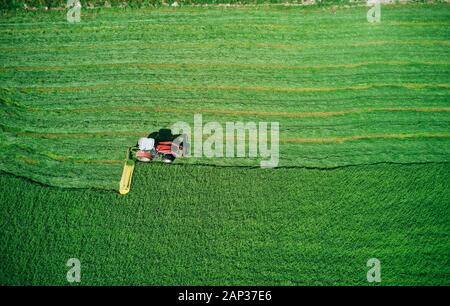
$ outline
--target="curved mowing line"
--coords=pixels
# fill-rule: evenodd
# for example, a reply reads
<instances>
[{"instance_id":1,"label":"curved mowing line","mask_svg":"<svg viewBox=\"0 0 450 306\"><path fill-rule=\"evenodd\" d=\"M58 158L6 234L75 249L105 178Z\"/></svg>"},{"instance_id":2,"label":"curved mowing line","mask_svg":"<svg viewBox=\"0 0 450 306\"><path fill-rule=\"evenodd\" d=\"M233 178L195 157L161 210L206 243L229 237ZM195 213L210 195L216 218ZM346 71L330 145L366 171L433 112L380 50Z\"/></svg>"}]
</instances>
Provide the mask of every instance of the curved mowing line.
<instances>
[{"instance_id":1,"label":"curved mowing line","mask_svg":"<svg viewBox=\"0 0 450 306\"><path fill-rule=\"evenodd\" d=\"M38 138L51 139L68 138L79 139L92 138L96 138L123 137L140 137L147 136L149 132L105 132L83 133L64 134L62 133L45 133L25 132L16 133L17 136L31 137Z\"/></svg>"},{"instance_id":2,"label":"curved mowing line","mask_svg":"<svg viewBox=\"0 0 450 306\"><path fill-rule=\"evenodd\" d=\"M111 84L89 85L74 87L18 87L15 89L35 90L42 92L76 92L86 90L95 90L117 88L135 88L164 89L180 90L184 91L207 90L241 91L260 91L283 92L328 92L344 90L361 90L373 88L388 87L394 87L412 89L435 88L450 88L450 84L383 84L361 85L357 85L338 87L307 88L295 87L283 87L255 86L212 85L207 85L203 86L197 85L189 86L185 85L167 84L154 84L146 83L140 84L127 83L123 84Z\"/></svg>"},{"instance_id":3,"label":"curved mowing line","mask_svg":"<svg viewBox=\"0 0 450 306\"><path fill-rule=\"evenodd\" d=\"M120 164L124 163L124 160L85 160L69 159L62 157L59 159L58 159L59 161L66 162L70 162L80 164Z\"/></svg>"},{"instance_id":4,"label":"curved mowing line","mask_svg":"<svg viewBox=\"0 0 450 306\"><path fill-rule=\"evenodd\" d=\"M335 143L369 139L394 139L417 138L450 138L450 133L417 133L415 134L387 134L365 135L361 135L337 137L313 138L281 138L278 140L282 143ZM50 139L71 138L79 139L84 138L100 138L107 137L130 136L143 137L149 134L146 132L108 132L68 134L58 133L43 133L23 132L21 133L17 133L17 136L22 136L29 137Z\"/></svg>"},{"instance_id":5,"label":"curved mowing line","mask_svg":"<svg viewBox=\"0 0 450 306\"><path fill-rule=\"evenodd\" d=\"M396 42L390 41L378 41L358 42L352 43L349 45L354 46L362 46L381 45L387 45L385 44L394 45L436 45L434 44L450 45L450 41L432 40L424 41L426 40L422 41L394 41Z\"/></svg>"},{"instance_id":6,"label":"curved mowing line","mask_svg":"<svg viewBox=\"0 0 450 306\"><path fill-rule=\"evenodd\" d=\"M405 111L428 112L450 112L450 108L424 107L393 107L377 108L357 109L353 109L342 111L316 112L274 112L235 110L196 109L186 109L164 108L137 106L112 106L114 107L104 108L100 107L94 108L66 109L54 109L50 110L42 109L28 109L28 111L37 112L47 112L90 113L118 111L144 112L179 113L201 113L214 114L231 115L254 116L270 116L293 118L324 117L340 116L350 114L368 113L384 111Z\"/></svg>"},{"instance_id":7,"label":"curved mowing line","mask_svg":"<svg viewBox=\"0 0 450 306\"><path fill-rule=\"evenodd\" d=\"M49 33L70 33L71 29L60 27L62 28L18 28L0 29L0 33L38 33L42 32ZM108 26L102 25L100 26L86 26L78 29L78 31L83 32L88 32L92 31L93 32L99 30L103 30L107 31L114 30L127 29L127 26L123 25L110 25Z\"/></svg>"},{"instance_id":8,"label":"curved mowing line","mask_svg":"<svg viewBox=\"0 0 450 306\"><path fill-rule=\"evenodd\" d=\"M187 68L203 69L212 68L247 68L251 69L255 68L264 69L280 69L293 70L316 69L343 68L355 68L373 65L390 65L394 66L407 65L450 65L449 61L434 62L430 61L420 62L398 61L370 61L368 62L364 62L348 64L333 64L311 65L286 65L264 64L220 63L193 63L179 64L175 63L171 64L146 63L122 63L102 64L80 65L52 66L18 66L0 67L0 71L6 71L10 70L19 71L63 71L69 69L82 69L94 67L103 68L115 68L119 67L136 68L176 68L174 69Z\"/></svg>"},{"instance_id":9,"label":"curved mowing line","mask_svg":"<svg viewBox=\"0 0 450 306\"><path fill-rule=\"evenodd\" d=\"M216 12L223 13L223 5L217 4L207 4L207 7L205 6L200 9L184 9L164 10L152 8L138 8L138 12L134 11L130 11L130 14L125 15L124 11L118 10L108 10L108 12L98 12L92 13L84 11L83 14L86 18L92 18L105 15L105 16L113 14L116 15L124 15L128 17L134 17L134 13L146 14L173 13L195 13L202 14L212 12ZM265 6L283 6L283 4L243 4L239 6L236 4L226 7L226 11L230 11L234 10L241 11L269 11L279 13L290 13L294 12L298 14L307 14L324 12L322 10L314 9L310 9L306 12L302 10L296 10L272 9L268 7L262 7ZM35 26L46 25L44 26L53 25L67 25L67 22L43 21L44 22L12 23L0 23L0 26ZM115 24L124 24L143 23L149 21L154 21L154 19L137 19L129 18L124 22L115 22ZM11 17L16 15L7 13L0 16ZM51 16L45 12L42 12L41 16ZM290 4L290 6L304 6L300 5ZM65 7L58 10L66 11ZM94 23L87 23L88 25L92 25Z\"/></svg>"},{"instance_id":10,"label":"curved mowing line","mask_svg":"<svg viewBox=\"0 0 450 306\"><path fill-rule=\"evenodd\" d=\"M328 143L345 142L358 140L373 139L395 139L418 138L446 138L450 137L450 133L418 133L416 134L390 134L368 135L359 135L343 137L316 138L288 138L280 139L280 142L289 143Z\"/></svg>"},{"instance_id":11,"label":"curved mowing line","mask_svg":"<svg viewBox=\"0 0 450 306\"><path fill-rule=\"evenodd\" d=\"M67 33L71 32L71 28L64 28L8 28L0 29L0 33L36 33L45 32L45 34L50 33ZM247 29L258 30L262 29L269 30L284 30L284 32L289 32L298 31L298 26L274 24L267 23L269 24L247 24ZM96 32L100 31L123 30L131 30L125 25L114 25L112 24L107 26L103 25L95 26L85 26L79 29L80 32ZM198 25L193 25L188 23L171 24L170 31L195 31L198 29ZM167 31L167 25L165 24L152 23L152 24L139 25L139 30L162 30ZM241 29L243 25L232 23L228 24L220 24L221 29ZM315 25L309 25L313 27Z\"/></svg>"},{"instance_id":12,"label":"curved mowing line","mask_svg":"<svg viewBox=\"0 0 450 306\"><path fill-rule=\"evenodd\" d=\"M47 155L45 156L55 161L62 162L69 162L79 164L120 164L124 162L123 160L83 160L79 159L67 158L63 156L52 154L51 156ZM19 155L15 158L26 163L34 166L39 165L40 161L41 160L31 158L31 157Z\"/></svg>"},{"instance_id":13,"label":"curved mowing line","mask_svg":"<svg viewBox=\"0 0 450 306\"><path fill-rule=\"evenodd\" d=\"M419 22L415 21L385 21L386 24L398 26L417 26L419 27L433 25L448 27L450 24L447 22L440 22L430 21L432 22L424 21Z\"/></svg>"},{"instance_id":14,"label":"curved mowing line","mask_svg":"<svg viewBox=\"0 0 450 306\"><path fill-rule=\"evenodd\" d=\"M68 46L64 47L49 47L45 48L47 52L62 51L98 50L109 49L130 49L134 48L145 49L184 49L188 48L197 49L219 49L230 46L244 48L250 48L254 47L259 48L286 49L310 49L341 48L352 46L353 47L383 45L421 45L425 46L434 45L442 45L446 46L450 45L450 41L432 40L427 41L423 40L424 41L378 41L356 42L344 45L328 44L283 44L261 43L244 43L231 41L225 44L209 43L181 43L177 44L159 43L142 44L134 45L128 43L101 45ZM32 51L41 52L43 48L8 48L0 48L0 51L5 52L27 52Z\"/></svg>"}]
</instances>

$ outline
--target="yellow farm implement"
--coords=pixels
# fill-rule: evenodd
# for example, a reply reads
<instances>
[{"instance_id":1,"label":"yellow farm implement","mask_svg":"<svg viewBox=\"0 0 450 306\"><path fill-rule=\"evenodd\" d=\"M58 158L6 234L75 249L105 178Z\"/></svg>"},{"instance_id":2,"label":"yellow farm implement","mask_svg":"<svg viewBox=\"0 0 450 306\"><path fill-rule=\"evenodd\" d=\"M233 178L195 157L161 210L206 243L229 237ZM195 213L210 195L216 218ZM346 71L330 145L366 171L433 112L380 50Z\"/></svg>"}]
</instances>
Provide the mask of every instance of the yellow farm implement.
<instances>
[{"instance_id":1,"label":"yellow farm implement","mask_svg":"<svg viewBox=\"0 0 450 306\"><path fill-rule=\"evenodd\" d=\"M119 189L120 194L124 195L128 193L130 193L129 192L131 188L132 178L135 166L135 162L131 157L131 152L132 148L128 148L127 153L126 161L125 161L121 179Z\"/></svg>"}]
</instances>

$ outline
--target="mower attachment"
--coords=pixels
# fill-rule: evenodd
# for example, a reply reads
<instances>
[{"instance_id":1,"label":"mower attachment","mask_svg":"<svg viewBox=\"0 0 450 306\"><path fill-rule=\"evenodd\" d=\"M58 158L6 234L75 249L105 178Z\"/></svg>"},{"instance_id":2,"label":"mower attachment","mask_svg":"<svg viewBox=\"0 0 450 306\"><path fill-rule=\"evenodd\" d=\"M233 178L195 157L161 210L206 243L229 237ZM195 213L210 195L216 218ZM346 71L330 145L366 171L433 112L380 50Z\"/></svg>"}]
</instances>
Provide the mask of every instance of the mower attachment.
<instances>
[{"instance_id":1,"label":"mower attachment","mask_svg":"<svg viewBox=\"0 0 450 306\"><path fill-rule=\"evenodd\" d=\"M119 190L120 194L124 195L128 193L129 193L131 187L132 177L135 165L135 161L131 158L131 153L132 149L130 146L127 151L127 155L123 170L123 171L120 183Z\"/></svg>"},{"instance_id":2,"label":"mower attachment","mask_svg":"<svg viewBox=\"0 0 450 306\"><path fill-rule=\"evenodd\" d=\"M139 148L143 146L139 142L136 146L128 148L125 162L119 187L120 194L124 195L130 192L133 173L136 161L145 162L149 162L158 158L161 158L162 163L170 164L177 158L188 156L189 148L188 137L184 134L182 135L175 135L171 141L158 141L156 144L152 143L148 148L152 147L151 149Z\"/></svg>"}]
</instances>

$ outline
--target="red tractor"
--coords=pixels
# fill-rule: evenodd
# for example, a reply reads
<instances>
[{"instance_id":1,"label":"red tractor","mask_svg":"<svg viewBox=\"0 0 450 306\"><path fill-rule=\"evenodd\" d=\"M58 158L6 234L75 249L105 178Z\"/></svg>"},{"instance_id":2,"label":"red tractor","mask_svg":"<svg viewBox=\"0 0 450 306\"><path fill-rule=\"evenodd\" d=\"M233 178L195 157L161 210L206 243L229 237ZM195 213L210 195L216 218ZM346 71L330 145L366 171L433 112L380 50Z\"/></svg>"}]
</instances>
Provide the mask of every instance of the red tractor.
<instances>
[{"instance_id":1,"label":"red tractor","mask_svg":"<svg viewBox=\"0 0 450 306\"><path fill-rule=\"evenodd\" d=\"M143 162L149 162L156 159L161 158L162 162L167 163L171 163L177 158L181 157L186 156L187 152L187 139L186 135L179 135L173 136L171 140L158 141L157 139L150 137L139 139L138 143L135 148L132 148L131 152L135 151L135 156L136 160Z\"/></svg>"},{"instance_id":2,"label":"red tractor","mask_svg":"<svg viewBox=\"0 0 450 306\"><path fill-rule=\"evenodd\" d=\"M119 192L123 195L129 193L136 161L149 162L159 158L165 163L172 163L177 158L182 157L187 155L189 151L188 135L173 135L169 133L170 137L165 136L161 133L163 130L158 133L153 133L146 137L139 139L138 143L136 146L128 148L125 162L120 183L119 184Z\"/></svg>"}]
</instances>

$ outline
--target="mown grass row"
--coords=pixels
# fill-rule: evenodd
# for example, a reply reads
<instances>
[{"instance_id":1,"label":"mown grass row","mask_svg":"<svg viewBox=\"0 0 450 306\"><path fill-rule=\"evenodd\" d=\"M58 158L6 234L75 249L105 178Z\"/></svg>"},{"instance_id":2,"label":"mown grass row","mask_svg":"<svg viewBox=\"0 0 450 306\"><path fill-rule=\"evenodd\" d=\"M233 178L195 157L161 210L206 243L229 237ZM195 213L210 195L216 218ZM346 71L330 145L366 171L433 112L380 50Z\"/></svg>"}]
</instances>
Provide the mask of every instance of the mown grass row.
<instances>
[{"instance_id":1,"label":"mown grass row","mask_svg":"<svg viewBox=\"0 0 450 306\"><path fill-rule=\"evenodd\" d=\"M0 79L4 104L1 121L2 139L1 170L18 174L57 186L116 188L125 148L135 143L138 137L180 121L191 123L196 112L203 114L204 122L278 121L281 127L280 166L314 167L325 168L356 164L430 162L448 162L450 125L448 39L448 22L447 5L408 5L383 7L383 22L378 25L367 24L364 8L331 9L303 8L270 9L266 8L230 9L210 8L88 11L79 25L65 25L63 12L27 13L7 17L0 25ZM177 161L187 163L246 166L259 165L254 159L204 159Z\"/></svg>"},{"instance_id":2,"label":"mown grass row","mask_svg":"<svg viewBox=\"0 0 450 306\"><path fill-rule=\"evenodd\" d=\"M450 191L449 164L407 165L379 165L350 167L332 170L280 169L271 170L205 167L182 165L140 165L136 169L134 190L126 198L113 193L95 190L76 190L45 187L4 174L0 175L0 183L4 190L0 194L0 229L2 236L0 246L0 284L5 285L66 285L67 259L79 258L82 266L81 285L338 285L367 285L367 259L376 257L381 261L382 285L448 285L450 272L448 262L450 220L448 201Z\"/></svg>"}]
</instances>

